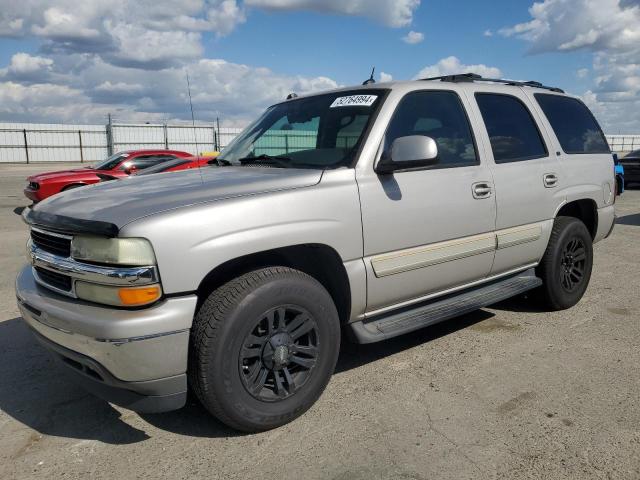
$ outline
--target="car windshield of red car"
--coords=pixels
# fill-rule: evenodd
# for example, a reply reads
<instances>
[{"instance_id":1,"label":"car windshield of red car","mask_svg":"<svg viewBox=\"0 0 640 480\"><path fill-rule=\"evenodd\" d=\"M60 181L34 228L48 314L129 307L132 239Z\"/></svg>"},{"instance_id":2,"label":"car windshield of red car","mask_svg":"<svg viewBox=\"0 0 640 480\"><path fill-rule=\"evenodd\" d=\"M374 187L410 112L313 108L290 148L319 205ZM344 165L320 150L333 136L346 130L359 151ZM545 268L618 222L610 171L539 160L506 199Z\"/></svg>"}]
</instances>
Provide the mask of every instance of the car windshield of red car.
<instances>
[{"instance_id":1,"label":"car windshield of red car","mask_svg":"<svg viewBox=\"0 0 640 480\"><path fill-rule=\"evenodd\" d=\"M115 154L103 161L95 165L95 170L111 170L114 168L128 156L128 154L120 152Z\"/></svg>"}]
</instances>

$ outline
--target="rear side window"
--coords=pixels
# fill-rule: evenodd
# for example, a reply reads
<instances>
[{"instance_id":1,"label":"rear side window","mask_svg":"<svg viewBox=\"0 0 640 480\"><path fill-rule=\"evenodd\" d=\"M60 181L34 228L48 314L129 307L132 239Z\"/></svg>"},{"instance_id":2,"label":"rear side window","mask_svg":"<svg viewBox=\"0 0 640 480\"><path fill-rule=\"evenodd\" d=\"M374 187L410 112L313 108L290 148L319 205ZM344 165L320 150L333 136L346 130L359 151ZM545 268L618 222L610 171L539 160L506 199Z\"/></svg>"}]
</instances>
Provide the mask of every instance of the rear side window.
<instances>
[{"instance_id":1,"label":"rear side window","mask_svg":"<svg viewBox=\"0 0 640 480\"><path fill-rule=\"evenodd\" d=\"M536 124L526 106L518 98L508 95L484 93L476 93L476 99L488 132L495 162L500 163L513 162L545 157L548 153Z\"/></svg>"},{"instance_id":2,"label":"rear side window","mask_svg":"<svg viewBox=\"0 0 640 480\"><path fill-rule=\"evenodd\" d=\"M574 98L548 94L534 94L536 99L554 130L564 152L570 154L611 153L605 137L597 122L587 107L580 101Z\"/></svg>"},{"instance_id":3,"label":"rear side window","mask_svg":"<svg viewBox=\"0 0 640 480\"><path fill-rule=\"evenodd\" d=\"M153 166L166 161L175 159L175 157L170 155L149 155L145 156L139 156L127 161L123 164L122 169L133 167L140 170Z\"/></svg>"}]
</instances>

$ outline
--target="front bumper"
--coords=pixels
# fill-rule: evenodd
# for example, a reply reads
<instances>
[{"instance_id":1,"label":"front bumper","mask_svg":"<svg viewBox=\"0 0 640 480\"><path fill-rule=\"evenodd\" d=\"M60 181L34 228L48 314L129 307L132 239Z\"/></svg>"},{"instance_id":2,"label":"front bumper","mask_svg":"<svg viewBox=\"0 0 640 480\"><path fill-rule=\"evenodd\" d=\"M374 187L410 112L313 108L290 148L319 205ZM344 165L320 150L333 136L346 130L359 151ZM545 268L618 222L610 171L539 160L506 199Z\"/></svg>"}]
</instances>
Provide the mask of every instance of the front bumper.
<instances>
[{"instance_id":1,"label":"front bumper","mask_svg":"<svg viewBox=\"0 0 640 480\"><path fill-rule=\"evenodd\" d=\"M186 400L186 376L189 333L197 301L194 295L166 299L151 307L137 310L128 310L102 307L60 295L36 283L31 266L25 266L16 279L16 295L23 319L35 333L39 341L59 359L89 391L116 404L138 411L164 411L180 408Z\"/></svg>"}]
</instances>

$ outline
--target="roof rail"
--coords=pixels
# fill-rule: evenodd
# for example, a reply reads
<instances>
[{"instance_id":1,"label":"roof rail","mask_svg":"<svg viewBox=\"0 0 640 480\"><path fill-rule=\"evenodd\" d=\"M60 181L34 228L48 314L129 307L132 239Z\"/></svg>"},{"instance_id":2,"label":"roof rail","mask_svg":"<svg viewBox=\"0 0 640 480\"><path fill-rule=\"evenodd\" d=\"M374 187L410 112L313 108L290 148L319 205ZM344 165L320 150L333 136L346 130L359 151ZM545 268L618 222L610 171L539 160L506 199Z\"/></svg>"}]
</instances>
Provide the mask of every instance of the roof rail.
<instances>
[{"instance_id":1,"label":"roof rail","mask_svg":"<svg viewBox=\"0 0 640 480\"><path fill-rule=\"evenodd\" d=\"M546 86L539 82L535 81L519 81L503 79L484 78L480 75L473 73L465 73L461 74L449 75L425 78L419 80L428 81L438 80L445 82L461 83L466 82L477 82L475 81L489 82L515 86L526 86L544 89L559 93L566 93L561 88Z\"/></svg>"}]
</instances>

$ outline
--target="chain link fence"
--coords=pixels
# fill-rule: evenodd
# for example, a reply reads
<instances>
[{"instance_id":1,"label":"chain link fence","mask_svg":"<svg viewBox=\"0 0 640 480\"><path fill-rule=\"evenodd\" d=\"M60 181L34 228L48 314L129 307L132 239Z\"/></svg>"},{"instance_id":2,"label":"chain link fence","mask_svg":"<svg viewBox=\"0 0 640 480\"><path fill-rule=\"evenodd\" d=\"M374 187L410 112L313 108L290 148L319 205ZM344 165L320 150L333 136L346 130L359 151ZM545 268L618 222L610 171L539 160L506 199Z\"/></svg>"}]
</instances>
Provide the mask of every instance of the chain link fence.
<instances>
[{"instance_id":1,"label":"chain link fence","mask_svg":"<svg viewBox=\"0 0 640 480\"><path fill-rule=\"evenodd\" d=\"M69 125L63 124L22 124L0 123L0 163L83 162L96 162L104 159L114 152L135 149L169 149L185 151L196 154L208 151L220 150L225 147L241 132L242 128L219 127L215 124L208 125L199 124L194 127L190 125L148 124ZM280 155L314 147L316 137L314 132L295 131L292 130L266 134L256 143L256 154ZM640 148L640 135L607 135L607 140L613 151L623 154ZM351 146L358 139L346 136L339 138L339 143L344 142L345 148Z\"/></svg>"}]
</instances>

